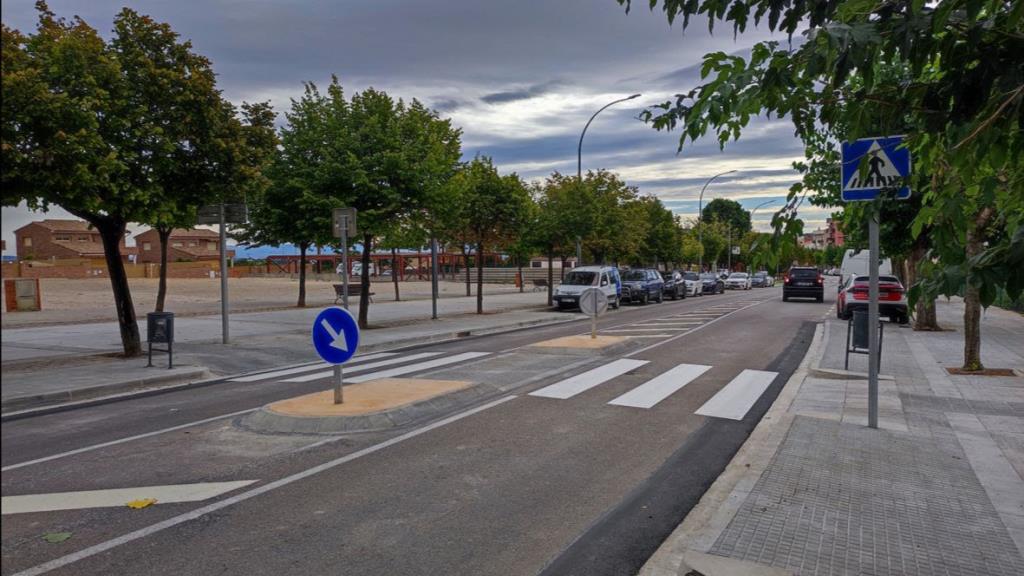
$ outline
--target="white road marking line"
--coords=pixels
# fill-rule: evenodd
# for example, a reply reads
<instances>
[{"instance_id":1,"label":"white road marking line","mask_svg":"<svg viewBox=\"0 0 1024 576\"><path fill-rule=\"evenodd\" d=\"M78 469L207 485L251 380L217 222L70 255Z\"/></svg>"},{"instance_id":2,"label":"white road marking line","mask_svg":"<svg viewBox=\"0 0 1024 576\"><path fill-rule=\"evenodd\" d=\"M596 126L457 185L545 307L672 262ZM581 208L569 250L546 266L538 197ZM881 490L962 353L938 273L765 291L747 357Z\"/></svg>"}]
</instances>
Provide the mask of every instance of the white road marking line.
<instances>
[{"instance_id":1,"label":"white road marking line","mask_svg":"<svg viewBox=\"0 0 1024 576\"><path fill-rule=\"evenodd\" d=\"M561 399L567 399L632 370L641 367L649 362L645 360L620 359L604 365L563 380L530 393L531 396Z\"/></svg>"},{"instance_id":2,"label":"white road marking line","mask_svg":"<svg viewBox=\"0 0 1024 576\"><path fill-rule=\"evenodd\" d=\"M116 445L187 428L241 415L261 409L256 407L200 420L150 432L93 445L28 461L1 467L0 472L4 472L28 466L58 459Z\"/></svg>"},{"instance_id":3,"label":"white road marking line","mask_svg":"<svg viewBox=\"0 0 1024 576\"><path fill-rule=\"evenodd\" d=\"M636 326L690 326L703 323L703 321L684 321L680 320L676 321L666 320L659 320L657 321L640 322L633 325Z\"/></svg>"},{"instance_id":4,"label":"white road marking line","mask_svg":"<svg viewBox=\"0 0 1024 576\"><path fill-rule=\"evenodd\" d=\"M516 398L516 395L510 395L430 424L339 458L260 486L247 491L149 526L55 559L17 573L12 576L36 576L68 565L83 559L99 554L116 547L148 536L209 514L320 473L412 438L496 406Z\"/></svg>"},{"instance_id":5,"label":"white road marking line","mask_svg":"<svg viewBox=\"0 0 1024 576\"><path fill-rule=\"evenodd\" d=\"M603 330L599 331L602 333L620 333L641 332L664 331L681 331L688 330L688 328L679 328L667 327L653 326L649 328L639 328Z\"/></svg>"},{"instance_id":6,"label":"white road marking line","mask_svg":"<svg viewBox=\"0 0 1024 576\"><path fill-rule=\"evenodd\" d=\"M695 412L699 415L737 420L742 420L749 410L777 376L778 372L752 370L746 369L738 375Z\"/></svg>"},{"instance_id":7,"label":"white road marking line","mask_svg":"<svg viewBox=\"0 0 1024 576\"><path fill-rule=\"evenodd\" d=\"M348 383L358 383L380 378L387 378L430 369L477 358L491 354L487 352L467 352L452 356L385 370L351 378L344 379Z\"/></svg>"},{"instance_id":8,"label":"white road marking line","mask_svg":"<svg viewBox=\"0 0 1024 576\"><path fill-rule=\"evenodd\" d=\"M257 480L236 481L155 486L84 491L2 497L2 515L123 506L132 501L149 498L155 499L157 504L192 502L206 500L255 483Z\"/></svg>"},{"instance_id":9,"label":"white road marking line","mask_svg":"<svg viewBox=\"0 0 1024 576\"><path fill-rule=\"evenodd\" d=\"M711 366L703 365L680 364L607 403L615 405L648 409L654 406L698 377L711 368Z\"/></svg>"},{"instance_id":10,"label":"white road marking line","mask_svg":"<svg viewBox=\"0 0 1024 576\"><path fill-rule=\"evenodd\" d=\"M276 378L293 374L297 374L314 370L320 370L324 367L322 363L315 363L315 364L263 373L231 379L228 381L235 382L251 382ZM397 354L392 352L382 352L354 358L349 362L354 364L376 359L393 356Z\"/></svg>"},{"instance_id":11,"label":"white road marking line","mask_svg":"<svg viewBox=\"0 0 1024 576\"><path fill-rule=\"evenodd\" d=\"M630 338L659 338L668 337L672 336L672 334L631 334L627 336Z\"/></svg>"},{"instance_id":12,"label":"white road marking line","mask_svg":"<svg viewBox=\"0 0 1024 576\"><path fill-rule=\"evenodd\" d=\"M684 337L695 332L703 329L711 325L736 312L744 310L764 302L763 301L757 304L751 305L729 313L720 316L703 324L664 340L636 350L624 356L628 358L654 349Z\"/></svg>"},{"instance_id":13,"label":"white road marking line","mask_svg":"<svg viewBox=\"0 0 1024 576\"><path fill-rule=\"evenodd\" d=\"M348 374L356 373L377 368L431 357L439 355L441 353L432 352L430 353L419 353L401 357L388 359L352 367L345 365L345 372ZM297 383L307 382L325 378L332 377L334 373L333 369L284 380L282 382Z\"/></svg>"}]
</instances>

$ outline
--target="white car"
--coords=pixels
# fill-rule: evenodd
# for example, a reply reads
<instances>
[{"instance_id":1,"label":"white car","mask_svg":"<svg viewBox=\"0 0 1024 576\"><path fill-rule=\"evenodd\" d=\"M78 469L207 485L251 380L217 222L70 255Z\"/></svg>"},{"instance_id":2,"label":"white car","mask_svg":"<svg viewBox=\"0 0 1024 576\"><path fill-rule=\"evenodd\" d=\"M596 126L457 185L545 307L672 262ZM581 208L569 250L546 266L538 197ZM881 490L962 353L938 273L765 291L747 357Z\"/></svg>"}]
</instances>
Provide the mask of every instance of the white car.
<instances>
[{"instance_id":1,"label":"white car","mask_svg":"<svg viewBox=\"0 0 1024 576\"><path fill-rule=\"evenodd\" d=\"M686 288L687 296L696 296L703 295L702 284L699 275L695 272L688 271L683 273L683 281L685 282Z\"/></svg>"},{"instance_id":2,"label":"white car","mask_svg":"<svg viewBox=\"0 0 1024 576\"><path fill-rule=\"evenodd\" d=\"M725 279L725 285L727 289L736 289L747 290L751 289L751 278L747 273L741 272L734 272Z\"/></svg>"},{"instance_id":3,"label":"white car","mask_svg":"<svg viewBox=\"0 0 1024 576\"><path fill-rule=\"evenodd\" d=\"M621 280L617 268L604 266L586 266L574 268L571 272L567 273L564 280L554 290L553 299L559 309L575 308L579 306L579 298L583 291L591 287L597 287L605 294L611 308L619 308L621 289Z\"/></svg>"}]
</instances>

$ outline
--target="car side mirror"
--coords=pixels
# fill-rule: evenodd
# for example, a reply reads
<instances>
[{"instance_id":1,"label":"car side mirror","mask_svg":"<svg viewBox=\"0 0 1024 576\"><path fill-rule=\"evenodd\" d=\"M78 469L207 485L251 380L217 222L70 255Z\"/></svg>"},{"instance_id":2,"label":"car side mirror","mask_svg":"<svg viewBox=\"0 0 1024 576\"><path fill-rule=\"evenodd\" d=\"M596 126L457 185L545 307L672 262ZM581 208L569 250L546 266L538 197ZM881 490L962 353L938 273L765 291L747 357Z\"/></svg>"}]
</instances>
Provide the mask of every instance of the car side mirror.
<instances>
[{"instance_id":1,"label":"car side mirror","mask_svg":"<svg viewBox=\"0 0 1024 576\"><path fill-rule=\"evenodd\" d=\"M608 285L608 281L604 280L603 280L600 285L603 287Z\"/></svg>"}]
</instances>

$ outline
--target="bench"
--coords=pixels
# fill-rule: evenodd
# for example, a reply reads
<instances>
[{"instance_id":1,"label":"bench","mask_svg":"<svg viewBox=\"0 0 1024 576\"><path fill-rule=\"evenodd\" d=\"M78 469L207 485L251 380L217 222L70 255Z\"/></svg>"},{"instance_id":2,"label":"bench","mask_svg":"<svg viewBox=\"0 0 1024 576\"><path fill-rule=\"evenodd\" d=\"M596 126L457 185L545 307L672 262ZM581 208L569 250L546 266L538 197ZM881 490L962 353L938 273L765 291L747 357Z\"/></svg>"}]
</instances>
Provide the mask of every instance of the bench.
<instances>
[{"instance_id":1,"label":"bench","mask_svg":"<svg viewBox=\"0 0 1024 576\"><path fill-rule=\"evenodd\" d=\"M548 283L547 279L533 279L532 281L534 286L533 291L535 292L540 291L548 287Z\"/></svg>"},{"instance_id":2,"label":"bench","mask_svg":"<svg viewBox=\"0 0 1024 576\"><path fill-rule=\"evenodd\" d=\"M359 297L362 293L362 285L358 283L354 283L348 285L348 297ZM338 304L345 296L345 288L344 284L333 284L336 295L334 302L334 304ZM368 296L371 303L373 302L372 297L375 293L369 291Z\"/></svg>"}]
</instances>

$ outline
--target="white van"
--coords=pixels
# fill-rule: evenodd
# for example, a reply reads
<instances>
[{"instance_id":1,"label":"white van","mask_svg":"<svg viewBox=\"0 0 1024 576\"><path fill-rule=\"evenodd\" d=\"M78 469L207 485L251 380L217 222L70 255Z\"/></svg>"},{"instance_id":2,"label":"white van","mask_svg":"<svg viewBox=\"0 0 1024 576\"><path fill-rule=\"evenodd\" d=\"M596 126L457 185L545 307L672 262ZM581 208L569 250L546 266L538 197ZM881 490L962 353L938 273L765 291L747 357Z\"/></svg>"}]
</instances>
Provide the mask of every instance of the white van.
<instances>
[{"instance_id":1,"label":"white van","mask_svg":"<svg viewBox=\"0 0 1024 576\"><path fill-rule=\"evenodd\" d=\"M851 275L858 276L865 276L869 275L869 250L854 251L852 248L845 251L840 271L840 285L843 285ZM891 259L884 258L879 261L879 275L892 275L892 270Z\"/></svg>"},{"instance_id":2,"label":"white van","mask_svg":"<svg viewBox=\"0 0 1024 576\"><path fill-rule=\"evenodd\" d=\"M561 284L554 289L553 300L560 309L578 307L580 294L586 289L592 287L598 287L604 292L608 299L609 305L613 308L619 308L621 292L621 280L617 268L605 266L586 266L575 268L568 272Z\"/></svg>"}]
</instances>

